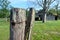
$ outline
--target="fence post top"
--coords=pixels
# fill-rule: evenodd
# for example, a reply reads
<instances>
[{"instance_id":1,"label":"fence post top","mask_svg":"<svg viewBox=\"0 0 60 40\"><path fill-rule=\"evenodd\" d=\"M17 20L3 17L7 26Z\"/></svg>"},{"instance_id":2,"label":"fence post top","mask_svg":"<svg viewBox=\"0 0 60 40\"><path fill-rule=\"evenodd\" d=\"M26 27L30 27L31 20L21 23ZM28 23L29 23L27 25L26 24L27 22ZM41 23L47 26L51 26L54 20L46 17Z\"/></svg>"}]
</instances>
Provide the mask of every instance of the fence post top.
<instances>
[{"instance_id":1,"label":"fence post top","mask_svg":"<svg viewBox=\"0 0 60 40\"><path fill-rule=\"evenodd\" d=\"M26 9L20 8L13 8L10 10L21 10L19 9L23 10L27 10Z\"/></svg>"}]
</instances>

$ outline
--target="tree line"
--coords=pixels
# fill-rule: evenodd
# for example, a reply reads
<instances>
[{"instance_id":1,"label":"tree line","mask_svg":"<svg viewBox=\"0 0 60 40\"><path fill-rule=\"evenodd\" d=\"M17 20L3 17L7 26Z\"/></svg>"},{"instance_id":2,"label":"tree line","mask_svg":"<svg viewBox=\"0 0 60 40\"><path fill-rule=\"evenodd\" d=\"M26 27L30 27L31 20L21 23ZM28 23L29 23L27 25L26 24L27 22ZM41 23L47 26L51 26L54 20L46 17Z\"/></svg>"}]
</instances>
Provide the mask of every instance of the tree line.
<instances>
[{"instance_id":1,"label":"tree line","mask_svg":"<svg viewBox=\"0 0 60 40\"><path fill-rule=\"evenodd\" d=\"M48 12L49 11L51 13L55 14L59 14L60 13L59 6L60 0L36 0L32 2L30 2L32 3L28 2L32 5L33 2L33 5L36 5L37 7L37 5L43 9L43 17L42 15L43 19L42 21L43 23L46 22L46 15ZM10 18L10 12L9 7L10 5L8 4L12 3L7 0L0 0L0 18L6 18L6 20L9 16ZM55 1L56 5L54 5L54 9L50 9L51 6ZM36 6L34 6L34 7L35 7Z\"/></svg>"}]
</instances>

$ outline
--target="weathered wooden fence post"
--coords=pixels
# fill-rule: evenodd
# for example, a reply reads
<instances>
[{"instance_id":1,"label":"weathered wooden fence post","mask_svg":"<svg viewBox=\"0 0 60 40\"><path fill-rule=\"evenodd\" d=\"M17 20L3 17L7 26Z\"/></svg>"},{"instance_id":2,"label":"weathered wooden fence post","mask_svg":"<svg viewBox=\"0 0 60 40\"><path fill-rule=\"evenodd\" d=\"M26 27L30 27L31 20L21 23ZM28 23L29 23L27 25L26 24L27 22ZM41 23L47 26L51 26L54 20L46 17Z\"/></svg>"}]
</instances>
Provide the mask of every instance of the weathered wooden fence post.
<instances>
[{"instance_id":1,"label":"weathered wooden fence post","mask_svg":"<svg viewBox=\"0 0 60 40\"><path fill-rule=\"evenodd\" d=\"M24 36L25 28L25 22L26 18L25 14L26 16L26 11L24 9L14 8L12 9L11 9L10 22L10 40L24 40Z\"/></svg>"},{"instance_id":2,"label":"weathered wooden fence post","mask_svg":"<svg viewBox=\"0 0 60 40\"><path fill-rule=\"evenodd\" d=\"M33 23L35 19L35 10L32 8L31 7L27 18L25 30L25 40L31 40L31 34Z\"/></svg>"}]
</instances>

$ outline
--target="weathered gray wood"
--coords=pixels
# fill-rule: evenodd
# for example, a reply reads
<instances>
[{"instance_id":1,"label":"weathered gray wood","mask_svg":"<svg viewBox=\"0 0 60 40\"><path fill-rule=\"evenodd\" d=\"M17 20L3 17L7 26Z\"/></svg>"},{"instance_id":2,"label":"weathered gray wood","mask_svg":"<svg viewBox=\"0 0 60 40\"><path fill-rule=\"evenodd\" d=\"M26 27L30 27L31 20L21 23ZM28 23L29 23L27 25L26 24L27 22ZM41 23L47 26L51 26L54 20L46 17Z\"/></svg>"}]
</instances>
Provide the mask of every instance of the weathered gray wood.
<instances>
[{"instance_id":1,"label":"weathered gray wood","mask_svg":"<svg viewBox=\"0 0 60 40\"><path fill-rule=\"evenodd\" d=\"M15 9L11 9L10 22L10 40L24 40L24 37L25 27L26 15L26 11L24 9L14 8Z\"/></svg>"},{"instance_id":2,"label":"weathered gray wood","mask_svg":"<svg viewBox=\"0 0 60 40\"><path fill-rule=\"evenodd\" d=\"M31 18L31 19L30 23L31 21L30 26L29 38L28 40L31 40L31 34L33 25L35 18L35 11L32 7L30 10Z\"/></svg>"},{"instance_id":3,"label":"weathered gray wood","mask_svg":"<svg viewBox=\"0 0 60 40\"><path fill-rule=\"evenodd\" d=\"M31 34L33 23L35 19L35 10L32 8L31 7L27 18L25 30L25 40L31 40Z\"/></svg>"}]
</instances>

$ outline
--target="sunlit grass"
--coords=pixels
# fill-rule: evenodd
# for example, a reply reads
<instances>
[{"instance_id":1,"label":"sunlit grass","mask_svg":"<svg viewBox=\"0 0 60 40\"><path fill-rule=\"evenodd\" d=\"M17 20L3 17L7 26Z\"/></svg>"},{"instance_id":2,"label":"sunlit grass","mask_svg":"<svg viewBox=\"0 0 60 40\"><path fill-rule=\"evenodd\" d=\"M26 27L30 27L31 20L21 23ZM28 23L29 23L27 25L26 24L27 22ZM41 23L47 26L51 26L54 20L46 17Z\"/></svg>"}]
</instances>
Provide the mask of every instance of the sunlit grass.
<instances>
[{"instance_id":1,"label":"sunlit grass","mask_svg":"<svg viewBox=\"0 0 60 40\"><path fill-rule=\"evenodd\" d=\"M40 22L42 21L35 21L34 26L32 30L32 40L60 40L60 20L56 21L48 21L45 23ZM9 30L10 26L8 21L7 23L4 19L0 19L0 40L9 40Z\"/></svg>"},{"instance_id":2,"label":"sunlit grass","mask_svg":"<svg viewBox=\"0 0 60 40\"><path fill-rule=\"evenodd\" d=\"M60 40L60 21L59 20L57 21L48 21L45 23L44 23L37 21L35 22L32 33L32 40Z\"/></svg>"},{"instance_id":3,"label":"sunlit grass","mask_svg":"<svg viewBox=\"0 0 60 40\"><path fill-rule=\"evenodd\" d=\"M0 40L8 40L9 38L9 22L7 22L1 19L0 22Z\"/></svg>"}]
</instances>

